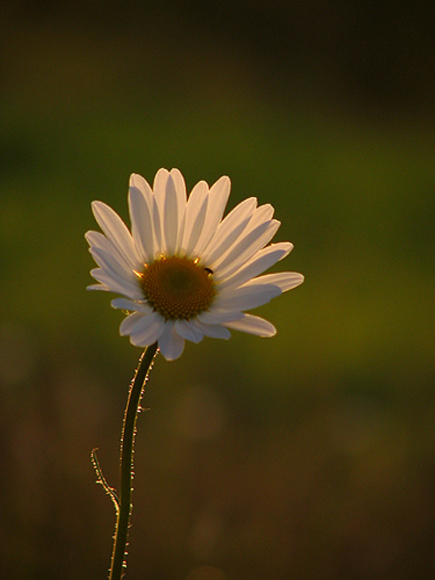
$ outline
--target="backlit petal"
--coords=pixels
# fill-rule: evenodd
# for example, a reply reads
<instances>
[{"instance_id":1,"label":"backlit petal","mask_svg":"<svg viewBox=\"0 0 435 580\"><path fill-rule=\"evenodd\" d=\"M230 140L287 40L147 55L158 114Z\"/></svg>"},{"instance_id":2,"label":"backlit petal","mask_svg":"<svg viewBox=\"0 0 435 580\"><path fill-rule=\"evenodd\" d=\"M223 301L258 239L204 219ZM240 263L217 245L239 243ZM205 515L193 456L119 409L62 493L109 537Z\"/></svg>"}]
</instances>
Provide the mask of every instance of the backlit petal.
<instances>
[{"instance_id":1,"label":"backlit petal","mask_svg":"<svg viewBox=\"0 0 435 580\"><path fill-rule=\"evenodd\" d=\"M164 331L160 338L158 343L160 351L166 360L175 360L180 357L184 349L185 341L182 337L175 332L174 323L173 321L166 322Z\"/></svg>"},{"instance_id":2,"label":"backlit petal","mask_svg":"<svg viewBox=\"0 0 435 580\"><path fill-rule=\"evenodd\" d=\"M203 229L208 203L208 186L206 182L200 181L193 189L187 202L185 220L185 226L182 244L181 243L183 254L185 251L187 255L192 255Z\"/></svg>"},{"instance_id":3,"label":"backlit petal","mask_svg":"<svg viewBox=\"0 0 435 580\"><path fill-rule=\"evenodd\" d=\"M130 340L133 345L143 347L148 346L159 340L165 329L165 321L158 313L154 312L152 314L141 316L130 332Z\"/></svg>"},{"instance_id":4,"label":"backlit petal","mask_svg":"<svg viewBox=\"0 0 435 580\"><path fill-rule=\"evenodd\" d=\"M226 323L226 327L236 330L262 337L273 337L276 333L276 327L268 321L260 317L249 314L244 314L243 318L233 322Z\"/></svg>"},{"instance_id":5,"label":"backlit petal","mask_svg":"<svg viewBox=\"0 0 435 580\"><path fill-rule=\"evenodd\" d=\"M275 244L261 250L254 256L254 258L226 279L220 284L220 290L237 287L243 284L252 278L257 276L266 270L287 255L289 251L287 244L291 247L293 246L289 243L285 244Z\"/></svg>"},{"instance_id":6,"label":"backlit petal","mask_svg":"<svg viewBox=\"0 0 435 580\"><path fill-rule=\"evenodd\" d=\"M282 293L279 287L272 285L253 285L224 291L216 298L216 307L222 309L241 311L255 308L265 304L275 297Z\"/></svg>"},{"instance_id":7,"label":"backlit petal","mask_svg":"<svg viewBox=\"0 0 435 580\"><path fill-rule=\"evenodd\" d=\"M91 205L96 220L102 230L108 239L116 246L127 262L135 268L138 258L131 235L124 223L114 210L101 201L94 201Z\"/></svg>"},{"instance_id":8,"label":"backlit petal","mask_svg":"<svg viewBox=\"0 0 435 580\"><path fill-rule=\"evenodd\" d=\"M129 204L133 238L139 255L144 263L149 263L154 256L154 247L153 224L152 206L150 207L144 195L140 189L131 184L129 192ZM132 179L133 184L136 180ZM149 200L152 202L152 198Z\"/></svg>"},{"instance_id":9,"label":"backlit petal","mask_svg":"<svg viewBox=\"0 0 435 580\"><path fill-rule=\"evenodd\" d=\"M255 285L275 285L280 288L283 293L298 286L304 282L304 277L302 274L295 272L281 272L279 273L275 273L269 274L255 278L244 284L243 287Z\"/></svg>"},{"instance_id":10,"label":"backlit petal","mask_svg":"<svg viewBox=\"0 0 435 580\"><path fill-rule=\"evenodd\" d=\"M223 251L218 251L218 249L229 236L232 236L231 244L237 239L232 233L235 228L238 228L243 221L245 228L253 214L257 206L257 198L251 197L238 204L224 219L218 226L215 234L207 247L202 254L204 259L210 263L212 262L222 255ZM239 236L244 228L243 228L238 233Z\"/></svg>"},{"instance_id":11,"label":"backlit petal","mask_svg":"<svg viewBox=\"0 0 435 580\"><path fill-rule=\"evenodd\" d=\"M221 221L230 193L231 183L227 176L222 176L210 189L209 200L203 231L195 249L195 251L199 256L212 238L220 221Z\"/></svg>"},{"instance_id":12,"label":"backlit petal","mask_svg":"<svg viewBox=\"0 0 435 580\"><path fill-rule=\"evenodd\" d=\"M231 336L230 331L224 326L216 324L204 324L198 320L194 320L190 323L195 325L204 335L208 337L221 339L228 340Z\"/></svg>"},{"instance_id":13,"label":"backlit petal","mask_svg":"<svg viewBox=\"0 0 435 580\"><path fill-rule=\"evenodd\" d=\"M167 180L164 205L163 224L164 237L166 242L165 247L168 256L174 255L178 243L179 221L180 217L176 190L172 175L169 175Z\"/></svg>"},{"instance_id":14,"label":"backlit petal","mask_svg":"<svg viewBox=\"0 0 435 580\"><path fill-rule=\"evenodd\" d=\"M275 234L281 223L276 220L271 220L270 222L266 222L259 225L247 235L242 238L231 250L224 259L218 266L211 266L215 271L217 280L221 280L227 278L256 253L261 248L268 243Z\"/></svg>"},{"instance_id":15,"label":"backlit petal","mask_svg":"<svg viewBox=\"0 0 435 580\"><path fill-rule=\"evenodd\" d=\"M204 337L204 333L202 332L189 321L180 319L175 322L175 331L183 338L192 342L197 343L201 342Z\"/></svg>"},{"instance_id":16,"label":"backlit petal","mask_svg":"<svg viewBox=\"0 0 435 580\"><path fill-rule=\"evenodd\" d=\"M143 299L142 293L139 287L137 287L128 280L122 279L111 274L100 268L91 271L91 275L99 282L105 286L111 291L117 293L125 295L129 298L139 300Z\"/></svg>"}]
</instances>

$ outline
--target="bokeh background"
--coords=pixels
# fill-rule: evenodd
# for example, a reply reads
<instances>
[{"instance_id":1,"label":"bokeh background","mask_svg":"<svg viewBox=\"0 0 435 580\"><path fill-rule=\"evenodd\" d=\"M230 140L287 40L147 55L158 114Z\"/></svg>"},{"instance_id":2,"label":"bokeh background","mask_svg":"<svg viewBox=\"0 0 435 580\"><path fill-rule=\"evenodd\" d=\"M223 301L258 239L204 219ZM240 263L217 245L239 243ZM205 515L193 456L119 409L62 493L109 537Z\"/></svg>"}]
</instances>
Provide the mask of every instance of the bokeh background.
<instances>
[{"instance_id":1,"label":"bokeh background","mask_svg":"<svg viewBox=\"0 0 435 580\"><path fill-rule=\"evenodd\" d=\"M206 339L199 347L189 343L182 358L173 364L158 359L146 395L137 438L135 504L127 578L156 580L426 580L435 576L435 334L434 329L435 161L435 4L429 1L167 0L152 2L80 0L73 2L6 0L0 6L0 257L1 261L0 386L0 577L24 580L106 579L114 521L113 507L96 482L88 455L95 446L110 484L117 486L119 436L127 389L140 352L117 334L122 314L109 309L109 295L85 292L92 263L82 234L95 226L88 204L102 198L127 219L126 197L129 174L136 171L151 180L159 167L180 167L190 189L198 180L230 175L233 185L229 208L249 195L274 205L282 226L275 240L291 240L296 245L285 266L306 275L306 284L258 310L280 330L272 341L235 333L230 342Z\"/></svg>"}]
</instances>

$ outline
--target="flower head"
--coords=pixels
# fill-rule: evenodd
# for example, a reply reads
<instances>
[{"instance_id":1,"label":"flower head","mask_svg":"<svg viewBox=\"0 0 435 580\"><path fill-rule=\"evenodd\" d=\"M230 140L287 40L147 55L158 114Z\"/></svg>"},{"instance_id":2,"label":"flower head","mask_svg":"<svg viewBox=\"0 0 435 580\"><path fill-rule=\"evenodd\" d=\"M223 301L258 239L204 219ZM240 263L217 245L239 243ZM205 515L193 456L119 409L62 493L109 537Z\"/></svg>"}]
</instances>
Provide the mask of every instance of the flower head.
<instances>
[{"instance_id":1,"label":"flower head","mask_svg":"<svg viewBox=\"0 0 435 580\"><path fill-rule=\"evenodd\" d=\"M280 294L301 284L304 278L300 273L284 272L258 276L289 253L293 247L289 241L268 245L281 224L273 218L274 208L270 205L257 206L256 198L249 198L239 204L222 220L230 192L230 179L222 176L211 188L204 180L198 183L187 198L185 181L179 170L159 169L152 188L142 176L135 174L130 177L129 202L131 233L117 214L102 201L93 201L92 207L95 218L104 234L90 230L86 235L92 255L99 267L90 272L98 283L88 288L109 291L123 296L112 300L112 307L130 312L120 325L120 335L129 335L132 345L144 347L157 342L165 359L174 360L182 354L186 339L198 344L204 336L228 339L232 329L264 337L272 337L277 331L270 322L244 311L263 305Z\"/></svg>"}]
</instances>

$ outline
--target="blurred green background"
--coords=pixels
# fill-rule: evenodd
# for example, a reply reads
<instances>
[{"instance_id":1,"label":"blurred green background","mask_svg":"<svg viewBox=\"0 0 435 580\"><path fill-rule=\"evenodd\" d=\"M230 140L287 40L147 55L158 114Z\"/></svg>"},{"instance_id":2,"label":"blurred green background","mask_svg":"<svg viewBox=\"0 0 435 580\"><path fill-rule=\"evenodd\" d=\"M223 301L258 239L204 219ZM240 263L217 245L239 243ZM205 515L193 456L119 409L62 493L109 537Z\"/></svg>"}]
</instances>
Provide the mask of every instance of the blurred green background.
<instances>
[{"instance_id":1,"label":"blurred green background","mask_svg":"<svg viewBox=\"0 0 435 580\"><path fill-rule=\"evenodd\" d=\"M94 199L105 200L127 220L126 196L129 174L137 171L150 181L159 167L179 167L191 188L199 179L214 180L227 173L234 183L229 208L249 195L274 205L282 225L275 240L291 240L296 245L285 266L306 275L306 284L256 311L277 324L279 334L270 341L235 333L230 342L207 339L197 347L189 343L182 358L172 364L158 358L146 395L137 438L135 504L127 578L154 580L427 580L435 576L435 365L434 298L435 122L434 109L435 5L431 2L236 0L135 2L6 0L0 7L0 201L1 316L0 329L0 576L19 580L94 580L107 577L114 520L113 506L96 483L88 455L95 446L110 484L117 486L119 437L127 388L140 352L117 334L122 314L109 308L109 294L85 292L93 265L82 234L96 227L88 204Z\"/></svg>"}]
</instances>

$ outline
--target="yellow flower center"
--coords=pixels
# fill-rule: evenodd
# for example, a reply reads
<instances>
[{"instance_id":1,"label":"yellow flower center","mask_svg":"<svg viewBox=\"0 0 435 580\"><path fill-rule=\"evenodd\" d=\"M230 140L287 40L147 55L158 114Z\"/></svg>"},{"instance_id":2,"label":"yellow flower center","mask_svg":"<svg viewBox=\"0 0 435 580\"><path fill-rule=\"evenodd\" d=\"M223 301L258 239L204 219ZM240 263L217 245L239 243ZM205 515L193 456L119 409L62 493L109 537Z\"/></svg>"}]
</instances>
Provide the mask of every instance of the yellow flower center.
<instances>
[{"instance_id":1,"label":"yellow flower center","mask_svg":"<svg viewBox=\"0 0 435 580\"><path fill-rule=\"evenodd\" d=\"M211 270L199 265L199 260L192 260L185 257L172 256L167 258L163 256L150 264L145 266L144 270L138 274L140 285L149 304L166 319L182 319L189 320L210 307L216 294L216 289Z\"/></svg>"}]
</instances>

